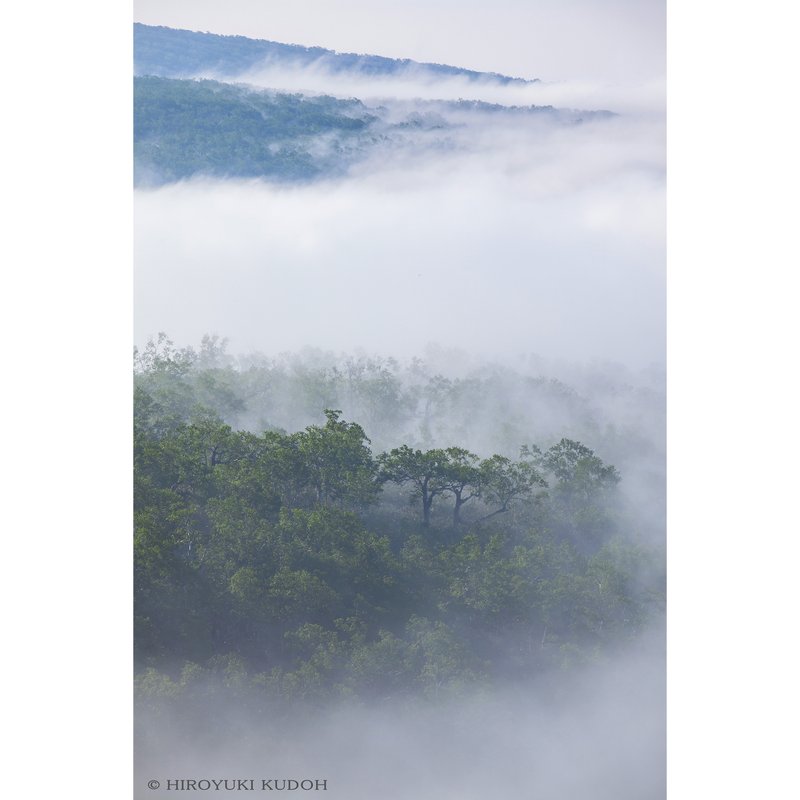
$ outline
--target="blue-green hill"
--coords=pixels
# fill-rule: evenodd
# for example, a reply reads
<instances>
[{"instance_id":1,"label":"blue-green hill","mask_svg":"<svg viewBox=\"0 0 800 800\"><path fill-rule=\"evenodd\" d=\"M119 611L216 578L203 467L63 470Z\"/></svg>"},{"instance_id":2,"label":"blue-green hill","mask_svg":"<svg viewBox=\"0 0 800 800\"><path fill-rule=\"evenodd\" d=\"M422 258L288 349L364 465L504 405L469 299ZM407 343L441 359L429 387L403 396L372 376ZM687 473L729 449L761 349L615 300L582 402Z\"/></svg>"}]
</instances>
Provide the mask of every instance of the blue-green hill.
<instances>
[{"instance_id":1,"label":"blue-green hill","mask_svg":"<svg viewBox=\"0 0 800 800\"><path fill-rule=\"evenodd\" d=\"M239 36L227 36L135 23L134 28L134 54L135 74L169 77L193 77L211 72L220 79L233 78L254 67L265 64L282 65L298 68L313 65L324 68L334 73L347 71L376 76L398 75L410 69L429 73L439 77L460 77L473 81L488 80L505 84L534 82L493 73L485 73L447 65L415 62L409 59L394 59L373 55L341 53L319 47L307 47Z\"/></svg>"}]
</instances>

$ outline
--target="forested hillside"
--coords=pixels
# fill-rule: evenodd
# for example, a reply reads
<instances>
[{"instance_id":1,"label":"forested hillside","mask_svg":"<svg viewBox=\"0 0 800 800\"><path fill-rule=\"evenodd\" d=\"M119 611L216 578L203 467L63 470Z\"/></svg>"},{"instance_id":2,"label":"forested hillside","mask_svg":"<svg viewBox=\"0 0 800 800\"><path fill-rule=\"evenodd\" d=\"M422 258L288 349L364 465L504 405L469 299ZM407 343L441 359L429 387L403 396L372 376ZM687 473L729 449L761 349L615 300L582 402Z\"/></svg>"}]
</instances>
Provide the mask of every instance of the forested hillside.
<instances>
[{"instance_id":1,"label":"forested hillside","mask_svg":"<svg viewBox=\"0 0 800 800\"><path fill-rule=\"evenodd\" d=\"M285 180L310 179L322 173L337 174L346 170L361 135L376 118L359 101L264 92L212 81L181 81L163 78L135 78L134 105L134 150L137 179L170 182L197 174L220 177L266 177Z\"/></svg>"},{"instance_id":2,"label":"forested hillside","mask_svg":"<svg viewBox=\"0 0 800 800\"><path fill-rule=\"evenodd\" d=\"M479 101L389 101L373 108L359 101L316 94L285 93L209 80L183 80L151 76L134 78L134 135L135 179L139 184L160 184L197 176L220 178L264 178L276 181L299 181L344 175L353 164L380 152L386 160L413 149L417 157L465 148L464 137L486 125L497 127L498 133L508 124L570 124L613 117L609 112L577 112L560 110L547 106L507 106Z\"/></svg>"},{"instance_id":3,"label":"forested hillside","mask_svg":"<svg viewBox=\"0 0 800 800\"><path fill-rule=\"evenodd\" d=\"M177 349L164 337L137 354L135 414L135 559L137 698L144 707L197 702L197 692L221 691L273 710L288 701L324 702L333 698L442 697L592 661L639 634L662 611L663 579L659 543L643 535L620 501L619 488L627 476L587 445L567 435L545 440L519 436L513 453L507 440L475 452L455 435L443 443L437 421L455 384L441 375L430 376L415 389L404 388L397 364L362 365L347 376L298 362L290 372L263 362L235 366L217 339L207 338L201 350ZM331 403L337 378L362 400L360 419L350 419ZM480 423L480 398L489 399L489 380L470 384L474 427ZM301 409L318 421L298 429L283 429L279 423ZM261 396L262 421L236 425L256 396ZM370 422L383 429L373 442Z\"/></svg>"},{"instance_id":4,"label":"forested hillside","mask_svg":"<svg viewBox=\"0 0 800 800\"><path fill-rule=\"evenodd\" d=\"M134 67L136 75L158 75L168 77L192 77L212 72L219 77L235 78L250 69L276 62L295 69L312 66L334 72L354 72L374 76L378 75L389 76L411 71L437 77L460 77L471 81L490 80L503 84L535 82L492 73L484 73L447 65L415 62L409 59L393 59L379 56L336 52L319 47L307 47L237 36L228 36L135 23L134 28Z\"/></svg>"}]
</instances>

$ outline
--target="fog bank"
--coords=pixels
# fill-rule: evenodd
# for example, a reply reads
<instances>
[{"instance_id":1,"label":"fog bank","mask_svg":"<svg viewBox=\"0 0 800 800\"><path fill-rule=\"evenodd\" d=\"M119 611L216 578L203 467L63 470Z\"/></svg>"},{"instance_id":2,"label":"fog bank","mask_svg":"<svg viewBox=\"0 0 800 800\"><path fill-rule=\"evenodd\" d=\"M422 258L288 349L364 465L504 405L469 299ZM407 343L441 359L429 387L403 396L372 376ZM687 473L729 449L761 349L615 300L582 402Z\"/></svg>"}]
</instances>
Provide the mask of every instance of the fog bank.
<instances>
[{"instance_id":1,"label":"fog bank","mask_svg":"<svg viewBox=\"0 0 800 800\"><path fill-rule=\"evenodd\" d=\"M533 353L556 358L616 360L636 367L663 361L665 340L663 130L660 123L622 117L569 126L493 117L442 133L421 133L377 151L343 179L287 188L262 182L197 180L135 193L136 335L138 345L162 329L180 341L197 341L207 331L226 335L238 352L253 349L274 353L310 345L350 351L362 348L403 357L421 352L430 341L483 355Z\"/></svg>"},{"instance_id":2,"label":"fog bank","mask_svg":"<svg viewBox=\"0 0 800 800\"><path fill-rule=\"evenodd\" d=\"M379 77L340 70L332 71L323 60L313 65L292 67L284 63L264 63L234 76L206 70L195 77L239 82L267 89L315 94L327 94L341 98L357 97L370 103L378 103L387 98L439 100L479 100L507 105L527 106L531 105L594 110L603 109L625 114L641 114L653 117L662 117L666 98L666 85L663 78L654 77L643 80L631 75L627 80L605 81L590 77L568 80L553 79L526 83L505 84L490 79L472 80L465 77L445 77L429 72L421 65L410 66L398 74Z\"/></svg>"},{"instance_id":3,"label":"fog bank","mask_svg":"<svg viewBox=\"0 0 800 800\"><path fill-rule=\"evenodd\" d=\"M317 709L296 709L292 716L255 721L241 713L207 704L201 741L187 741L177 733L187 721L164 715L157 719L140 714L141 736L135 796L157 798L168 794L145 789L146 780L176 778L266 778L327 779L326 797L348 800L457 800L542 798L548 800L654 800L665 797L665 690L663 628L657 627L647 638L605 662L542 678L529 686L516 685L450 701ZM199 797L209 793L185 791L182 796Z\"/></svg>"}]
</instances>

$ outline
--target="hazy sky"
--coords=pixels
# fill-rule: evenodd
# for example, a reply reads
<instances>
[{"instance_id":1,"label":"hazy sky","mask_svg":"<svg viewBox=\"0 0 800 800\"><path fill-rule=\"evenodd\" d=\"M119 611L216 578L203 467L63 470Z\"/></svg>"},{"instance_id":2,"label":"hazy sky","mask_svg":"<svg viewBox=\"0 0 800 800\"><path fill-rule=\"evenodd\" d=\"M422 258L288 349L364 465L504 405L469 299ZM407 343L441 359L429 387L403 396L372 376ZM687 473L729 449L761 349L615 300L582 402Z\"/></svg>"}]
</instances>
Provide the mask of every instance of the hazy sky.
<instances>
[{"instance_id":1,"label":"hazy sky","mask_svg":"<svg viewBox=\"0 0 800 800\"><path fill-rule=\"evenodd\" d=\"M343 52L357 52L409 58L547 80L576 79L629 84L647 83L663 78L665 70L665 0L451 0L335 0L171 0L136 0L134 17L137 22L327 47Z\"/></svg>"}]
</instances>

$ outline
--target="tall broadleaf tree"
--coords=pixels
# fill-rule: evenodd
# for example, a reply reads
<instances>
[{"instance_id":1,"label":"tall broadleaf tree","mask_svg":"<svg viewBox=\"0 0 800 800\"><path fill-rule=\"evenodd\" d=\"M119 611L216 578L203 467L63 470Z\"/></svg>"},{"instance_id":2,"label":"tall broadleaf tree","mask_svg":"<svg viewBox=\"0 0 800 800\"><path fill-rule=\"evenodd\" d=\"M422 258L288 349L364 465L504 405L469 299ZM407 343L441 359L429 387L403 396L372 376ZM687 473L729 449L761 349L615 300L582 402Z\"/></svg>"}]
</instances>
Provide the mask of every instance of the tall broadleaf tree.
<instances>
[{"instance_id":1,"label":"tall broadleaf tree","mask_svg":"<svg viewBox=\"0 0 800 800\"><path fill-rule=\"evenodd\" d=\"M402 485L409 483L413 486L414 496L421 500L423 525L429 527L432 506L436 497L445 495L451 491L447 476L449 461L447 453L444 449L435 449L424 451L413 449L406 444L382 454L378 458L379 470L379 481L384 482L392 482Z\"/></svg>"}]
</instances>

